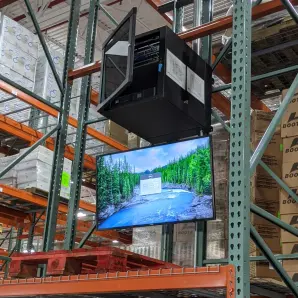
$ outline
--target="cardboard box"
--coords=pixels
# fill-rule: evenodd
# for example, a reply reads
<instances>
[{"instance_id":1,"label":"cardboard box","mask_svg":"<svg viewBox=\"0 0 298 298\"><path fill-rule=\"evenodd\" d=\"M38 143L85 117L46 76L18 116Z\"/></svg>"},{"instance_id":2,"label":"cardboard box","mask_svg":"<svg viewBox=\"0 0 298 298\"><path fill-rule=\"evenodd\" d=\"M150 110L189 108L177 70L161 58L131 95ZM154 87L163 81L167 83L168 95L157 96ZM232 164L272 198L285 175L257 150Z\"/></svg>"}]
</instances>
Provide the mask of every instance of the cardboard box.
<instances>
[{"instance_id":1,"label":"cardboard box","mask_svg":"<svg viewBox=\"0 0 298 298\"><path fill-rule=\"evenodd\" d=\"M218 220L209 221L207 225L207 241L214 240L228 239L228 224L226 220L222 220L216 219Z\"/></svg>"},{"instance_id":2,"label":"cardboard box","mask_svg":"<svg viewBox=\"0 0 298 298\"><path fill-rule=\"evenodd\" d=\"M288 107L283 116L281 124L281 134L282 138L291 137L298 135L298 129L297 131L298 125L298 92L296 89L296 92L293 97L292 100L288 106ZM284 90L282 93L283 98L284 98L288 90Z\"/></svg>"},{"instance_id":3,"label":"cardboard box","mask_svg":"<svg viewBox=\"0 0 298 298\"><path fill-rule=\"evenodd\" d=\"M224 239L215 239L217 240L213 240L207 241L207 245L206 258L209 259L217 259L226 258L228 254L227 252L228 250L228 240Z\"/></svg>"},{"instance_id":4,"label":"cardboard box","mask_svg":"<svg viewBox=\"0 0 298 298\"><path fill-rule=\"evenodd\" d=\"M284 162L282 165L282 178L285 183L290 187L294 187L298 186L298 160L296 161L288 162Z\"/></svg>"},{"instance_id":5,"label":"cardboard box","mask_svg":"<svg viewBox=\"0 0 298 298\"><path fill-rule=\"evenodd\" d=\"M275 248L277 249L279 247L278 251L279 250L280 252L280 241L281 233L280 228L273 224L267 222L267 224L263 223L264 224L253 223L253 224L255 228L262 237L267 240L272 240L272 249ZM259 220L254 220L257 222L259 222Z\"/></svg>"},{"instance_id":6,"label":"cardboard box","mask_svg":"<svg viewBox=\"0 0 298 298\"><path fill-rule=\"evenodd\" d=\"M282 176L282 160L281 156L280 158L275 156L263 155L262 160L277 176L281 178ZM259 174L264 174L271 178L271 176L262 166L258 165L256 169L256 173Z\"/></svg>"},{"instance_id":7,"label":"cardboard box","mask_svg":"<svg viewBox=\"0 0 298 298\"><path fill-rule=\"evenodd\" d=\"M87 187L82 185L81 187L81 191L80 200L87 202L91 204L96 204L96 190L92 188Z\"/></svg>"},{"instance_id":8,"label":"cardboard box","mask_svg":"<svg viewBox=\"0 0 298 298\"><path fill-rule=\"evenodd\" d=\"M174 225L174 229L173 240L175 242L193 242L195 237L195 223L182 223Z\"/></svg>"},{"instance_id":9,"label":"cardboard box","mask_svg":"<svg viewBox=\"0 0 298 298\"><path fill-rule=\"evenodd\" d=\"M296 228L298 228L298 214L288 214L286 215L281 215L281 220L290 225ZM284 243L290 243L297 242L297 237L291 234L284 230L281 230L281 242Z\"/></svg>"},{"instance_id":10,"label":"cardboard box","mask_svg":"<svg viewBox=\"0 0 298 298\"><path fill-rule=\"evenodd\" d=\"M194 243L192 242L175 242L173 246L173 263L183 267L192 267L194 263Z\"/></svg>"},{"instance_id":11,"label":"cardboard box","mask_svg":"<svg viewBox=\"0 0 298 298\"><path fill-rule=\"evenodd\" d=\"M6 178L1 177L0 180L0 184L8 185L9 186L16 187L17 185L17 178L12 177Z\"/></svg>"},{"instance_id":12,"label":"cardboard box","mask_svg":"<svg viewBox=\"0 0 298 298\"><path fill-rule=\"evenodd\" d=\"M135 148L139 148L140 146L140 137L139 137L136 135L132 133L128 133L128 147L131 149Z\"/></svg>"},{"instance_id":13,"label":"cardboard box","mask_svg":"<svg viewBox=\"0 0 298 298\"><path fill-rule=\"evenodd\" d=\"M254 200L259 202L264 201L273 201L278 202L279 200L279 186L275 180L270 176L267 174L257 173L252 176L251 181L251 189L252 189L251 193L254 193Z\"/></svg>"},{"instance_id":14,"label":"cardboard box","mask_svg":"<svg viewBox=\"0 0 298 298\"><path fill-rule=\"evenodd\" d=\"M278 200L271 200L269 196L269 198L263 197L257 197L253 196L253 194L251 191L251 202L252 202L259 207L272 214L276 216L279 214L280 206L280 202L279 204Z\"/></svg>"},{"instance_id":15,"label":"cardboard box","mask_svg":"<svg viewBox=\"0 0 298 298\"><path fill-rule=\"evenodd\" d=\"M106 122L106 128L105 130L107 135L119 142L125 145L127 145L128 141L128 133L126 129L117 124L110 120L109 120L107 121Z\"/></svg>"},{"instance_id":16,"label":"cardboard box","mask_svg":"<svg viewBox=\"0 0 298 298\"><path fill-rule=\"evenodd\" d=\"M38 49L39 41L37 35L27 29L15 21L6 16L2 16L1 34L1 38L9 42L13 45L21 49L28 54L36 59L38 56Z\"/></svg>"},{"instance_id":17,"label":"cardboard box","mask_svg":"<svg viewBox=\"0 0 298 298\"><path fill-rule=\"evenodd\" d=\"M287 272L290 277L293 281L297 283L298 281L298 272L297 268L295 272L290 272L286 269Z\"/></svg>"},{"instance_id":18,"label":"cardboard box","mask_svg":"<svg viewBox=\"0 0 298 298\"><path fill-rule=\"evenodd\" d=\"M284 138L283 141L282 152L283 150L283 162L286 163L290 162L294 162L298 160L298 136L293 136L295 137ZM298 132L297 133L298 135Z\"/></svg>"},{"instance_id":19,"label":"cardboard box","mask_svg":"<svg viewBox=\"0 0 298 298\"><path fill-rule=\"evenodd\" d=\"M264 155L274 156L279 160L283 159L282 158L282 141L283 141L281 137L280 131L277 131L272 137L264 153ZM251 134L251 145L254 150L256 149L264 134L264 132L252 131Z\"/></svg>"},{"instance_id":20,"label":"cardboard box","mask_svg":"<svg viewBox=\"0 0 298 298\"><path fill-rule=\"evenodd\" d=\"M270 278L278 280L280 280L280 278L276 271L270 266L268 262L264 262L260 263L261 262L255 263L257 262L251 262L250 265L250 277L253 278Z\"/></svg>"},{"instance_id":21,"label":"cardboard box","mask_svg":"<svg viewBox=\"0 0 298 298\"><path fill-rule=\"evenodd\" d=\"M297 254L298 252L298 239L297 242L289 243L282 243L282 253L285 254Z\"/></svg>"},{"instance_id":22,"label":"cardboard box","mask_svg":"<svg viewBox=\"0 0 298 298\"><path fill-rule=\"evenodd\" d=\"M290 196L288 194L285 190L281 189L280 192L280 214L284 215L285 214L298 214L298 203ZM291 188L291 189L294 193L298 194L298 187L294 187L296 188Z\"/></svg>"},{"instance_id":23,"label":"cardboard box","mask_svg":"<svg viewBox=\"0 0 298 298\"><path fill-rule=\"evenodd\" d=\"M289 272L298 272L298 260L284 260L283 262L283 266L286 271Z\"/></svg>"},{"instance_id":24,"label":"cardboard box","mask_svg":"<svg viewBox=\"0 0 298 298\"><path fill-rule=\"evenodd\" d=\"M28 104L18 99L13 99L0 103L0 114L6 115L10 118L16 121L21 122L26 125L29 123L26 120L30 119L31 106ZM30 91L34 90L33 89L34 83L11 69L0 63L0 73L7 78L11 80L22 86ZM0 92L0 101L5 100L12 97L10 94L4 92Z\"/></svg>"},{"instance_id":25,"label":"cardboard box","mask_svg":"<svg viewBox=\"0 0 298 298\"><path fill-rule=\"evenodd\" d=\"M278 241L274 239L263 238L263 239L270 249L274 254L280 254L282 251L281 245L280 241ZM259 256L263 255L263 254L256 245L253 241L254 240L250 240L250 256Z\"/></svg>"},{"instance_id":26,"label":"cardboard box","mask_svg":"<svg viewBox=\"0 0 298 298\"><path fill-rule=\"evenodd\" d=\"M56 102L60 100L61 95L60 91L53 74L51 70L46 57L43 50L41 48L39 52L39 57L37 61L36 74L36 80L34 92L44 98L51 102ZM63 64L64 58L63 54L50 48L49 49L50 53L57 72L60 79L62 79L63 73ZM73 85L73 89L77 89L74 87L77 86L78 82L79 81L75 80ZM76 97L76 103L80 102Z\"/></svg>"},{"instance_id":27,"label":"cardboard box","mask_svg":"<svg viewBox=\"0 0 298 298\"><path fill-rule=\"evenodd\" d=\"M14 63L12 69L16 72L22 75L32 81L36 80L35 79L36 71L37 60L28 54L17 48L18 49L13 49L13 61Z\"/></svg>"},{"instance_id":28,"label":"cardboard box","mask_svg":"<svg viewBox=\"0 0 298 298\"><path fill-rule=\"evenodd\" d=\"M266 112L258 110L254 110L251 114L251 132L265 132L272 120L275 114L275 112L274 111L270 112ZM277 126L276 132L280 131L280 126Z\"/></svg>"}]
</instances>

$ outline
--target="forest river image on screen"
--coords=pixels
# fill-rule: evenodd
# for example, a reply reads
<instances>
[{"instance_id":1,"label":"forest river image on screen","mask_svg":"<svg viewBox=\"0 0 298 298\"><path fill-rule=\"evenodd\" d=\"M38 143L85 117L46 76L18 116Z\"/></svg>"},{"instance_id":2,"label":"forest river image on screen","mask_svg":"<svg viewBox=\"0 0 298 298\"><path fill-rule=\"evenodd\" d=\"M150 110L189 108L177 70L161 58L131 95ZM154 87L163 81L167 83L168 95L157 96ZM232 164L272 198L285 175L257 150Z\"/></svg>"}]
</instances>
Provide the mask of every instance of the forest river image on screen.
<instances>
[{"instance_id":1,"label":"forest river image on screen","mask_svg":"<svg viewBox=\"0 0 298 298\"><path fill-rule=\"evenodd\" d=\"M209 137L205 137L176 143L102 156L97 157L97 226L98 230L123 228L127 227L200 220L201 219L212 219L214 216L212 192L212 167L210 141Z\"/></svg>"}]
</instances>

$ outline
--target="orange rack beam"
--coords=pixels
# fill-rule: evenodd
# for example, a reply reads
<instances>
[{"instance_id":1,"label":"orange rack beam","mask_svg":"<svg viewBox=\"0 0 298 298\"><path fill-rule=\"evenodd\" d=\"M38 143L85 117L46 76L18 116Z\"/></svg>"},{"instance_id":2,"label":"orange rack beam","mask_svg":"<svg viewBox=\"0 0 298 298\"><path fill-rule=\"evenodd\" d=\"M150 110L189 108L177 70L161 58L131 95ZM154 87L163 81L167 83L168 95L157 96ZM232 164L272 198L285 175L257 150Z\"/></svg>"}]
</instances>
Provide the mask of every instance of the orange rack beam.
<instances>
[{"instance_id":1,"label":"orange rack beam","mask_svg":"<svg viewBox=\"0 0 298 298\"><path fill-rule=\"evenodd\" d=\"M31 128L5 116L0 115L0 130L17 137L27 142L28 142L28 146L34 143L39 139L42 138L43 134ZM84 160L84 167L91 170L96 170L95 163L95 158L86 154L85 153ZM74 148L70 146L65 146L65 157L71 160L75 159L74 158ZM45 145L49 150L54 150L55 142L53 138L48 138Z\"/></svg>"},{"instance_id":2,"label":"orange rack beam","mask_svg":"<svg viewBox=\"0 0 298 298\"><path fill-rule=\"evenodd\" d=\"M52 116L57 118L59 113L58 111L35 98L25 93L20 90L15 88L8 84L3 81L0 81L0 89L5 92L12 95L21 100L47 113ZM87 134L102 142L106 143L108 145L121 151L129 150L127 149L129 148L125 146L111 138L90 127L87 127ZM78 127L78 121L72 117L68 117L68 123L76 128Z\"/></svg>"},{"instance_id":3,"label":"orange rack beam","mask_svg":"<svg viewBox=\"0 0 298 298\"><path fill-rule=\"evenodd\" d=\"M169 291L188 290L189 292L201 289L208 289L213 290L226 288L226 297L235 298L235 281L234 268L231 264L227 266L217 266L197 268L178 268L122 272L98 274L79 275L41 278L34 278L10 280L4 280L0 281L0 297L25 297L43 295L63 295L80 294L84 295L93 294L98 294L121 293L127 292L140 293L146 297L145 292L150 292L166 290Z\"/></svg>"},{"instance_id":4,"label":"orange rack beam","mask_svg":"<svg viewBox=\"0 0 298 298\"><path fill-rule=\"evenodd\" d=\"M100 71L101 66L101 62L100 61L96 61L96 62L85 65L79 68L73 70L69 70L68 75L68 79L71 81L78 78L95 73L96 72Z\"/></svg>"},{"instance_id":5,"label":"orange rack beam","mask_svg":"<svg viewBox=\"0 0 298 298\"><path fill-rule=\"evenodd\" d=\"M12 187L4 184L0 184L0 195L2 196L6 195L32 204L44 207L47 207L47 198L34 194L30 192ZM96 208L95 206L85 202L80 202L78 207L87 211L95 213L96 212ZM67 205L63 204L59 204L59 208L58 211L63 213L67 213L68 209Z\"/></svg>"},{"instance_id":6,"label":"orange rack beam","mask_svg":"<svg viewBox=\"0 0 298 298\"><path fill-rule=\"evenodd\" d=\"M0 184L0 198L4 197L9 199L9 197L18 199L18 200L42 207L47 207L48 202L47 198L25 191L27 190L22 190L2 184ZM119 240L121 242L131 244L131 237L122 234L115 231L109 230L107 231L98 231L94 232L95 235L109 239L115 240ZM68 213L68 205L60 203L58 207L58 211L65 214L58 214L58 224L66 225L67 219L67 215L64 215ZM79 204L79 208L95 213L96 211L96 207L86 202L80 201ZM78 231L84 232L88 231L91 225L90 223L79 220L78 219L78 223L77 227ZM18 225L20 223L14 222Z\"/></svg>"}]
</instances>

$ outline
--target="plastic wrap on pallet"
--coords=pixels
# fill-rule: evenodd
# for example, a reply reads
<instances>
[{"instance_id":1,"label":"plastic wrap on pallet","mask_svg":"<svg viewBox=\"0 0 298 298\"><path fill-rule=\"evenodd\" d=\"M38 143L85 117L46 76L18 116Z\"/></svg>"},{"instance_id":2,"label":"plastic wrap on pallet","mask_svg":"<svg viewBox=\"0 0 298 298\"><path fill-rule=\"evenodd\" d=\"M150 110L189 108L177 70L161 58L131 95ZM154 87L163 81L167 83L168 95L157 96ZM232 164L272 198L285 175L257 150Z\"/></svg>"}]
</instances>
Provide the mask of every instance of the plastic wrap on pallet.
<instances>
[{"instance_id":1,"label":"plastic wrap on pallet","mask_svg":"<svg viewBox=\"0 0 298 298\"><path fill-rule=\"evenodd\" d=\"M156 259L160 259L161 257L161 247L162 227L160 226L152 226L147 227L133 228L133 241L132 245L121 247L132 252L151 257Z\"/></svg>"},{"instance_id":2,"label":"plastic wrap on pallet","mask_svg":"<svg viewBox=\"0 0 298 298\"><path fill-rule=\"evenodd\" d=\"M195 223L183 223L174 225L173 246L173 263L174 263L180 266L193 266L194 262L194 258L195 236Z\"/></svg>"},{"instance_id":3,"label":"plastic wrap on pallet","mask_svg":"<svg viewBox=\"0 0 298 298\"><path fill-rule=\"evenodd\" d=\"M0 178L0 184L3 184L12 186L16 186L17 180L17 172L15 168L14 168L10 170L10 171ZM1 157L0 160L0 172L5 169L8 165L16 159L18 155L14 155L14 156Z\"/></svg>"},{"instance_id":4,"label":"plastic wrap on pallet","mask_svg":"<svg viewBox=\"0 0 298 298\"><path fill-rule=\"evenodd\" d=\"M33 82L35 78L36 70L37 60L21 50L21 49L10 43L0 37L0 46L1 52L0 59L0 63L11 69L15 72L29 80Z\"/></svg>"},{"instance_id":5,"label":"plastic wrap on pallet","mask_svg":"<svg viewBox=\"0 0 298 298\"><path fill-rule=\"evenodd\" d=\"M0 73L4 76L20 85L30 91L33 91L36 68L36 63L38 48L38 40L37 36L23 27L18 23L5 16L1 15L0 50ZM0 114L6 115L10 118L27 125L30 115L31 106L17 99L7 100L14 97L12 95L1 91L0 94Z\"/></svg>"},{"instance_id":6,"label":"plastic wrap on pallet","mask_svg":"<svg viewBox=\"0 0 298 298\"><path fill-rule=\"evenodd\" d=\"M52 170L53 156L53 151L50 150L42 146L39 146L19 163L17 164L15 168L17 171L17 182L18 188L22 189L35 188L44 192L48 192L50 188L50 179ZM64 161L62 177L61 189L60 196L66 199L69 199L70 191L70 183L72 162L64 157ZM28 149L22 149L21 153L25 152Z\"/></svg>"},{"instance_id":7,"label":"plastic wrap on pallet","mask_svg":"<svg viewBox=\"0 0 298 298\"><path fill-rule=\"evenodd\" d=\"M20 100L15 98L16 99L6 100L13 97L12 95L4 92L0 90L0 114L4 115L17 121L27 125L30 116L31 106L28 104ZM34 82L24 77L16 72L10 68L0 63L0 73L7 78L15 82L25 88L31 91L33 90ZM0 46L1 49L1 43Z\"/></svg>"},{"instance_id":8,"label":"plastic wrap on pallet","mask_svg":"<svg viewBox=\"0 0 298 298\"><path fill-rule=\"evenodd\" d=\"M207 245L206 256L207 259L217 259L226 258L227 256L227 250L228 240L224 239L221 239L217 240L207 241Z\"/></svg>"},{"instance_id":9,"label":"plastic wrap on pallet","mask_svg":"<svg viewBox=\"0 0 298 298\"><path fill-rule=\"evenodd\" d=\"M10 43L36 59L38 58L38 49L39 43L37 35L27 29L17 22L4 15L1 18L1 35L4 40Z\"/></svg>"},{"instance_id":10,"label":"plastic wrap on pallet","mask_svg":"<svg viewBox=\"0 0 298 298\"><path fill-rule=\"evenodd\" d=\"M80 199L85 202L87 202L91 204L96 204L96 190L82 185L81 188L81 194Z\"/></svg>"}]
</instances>

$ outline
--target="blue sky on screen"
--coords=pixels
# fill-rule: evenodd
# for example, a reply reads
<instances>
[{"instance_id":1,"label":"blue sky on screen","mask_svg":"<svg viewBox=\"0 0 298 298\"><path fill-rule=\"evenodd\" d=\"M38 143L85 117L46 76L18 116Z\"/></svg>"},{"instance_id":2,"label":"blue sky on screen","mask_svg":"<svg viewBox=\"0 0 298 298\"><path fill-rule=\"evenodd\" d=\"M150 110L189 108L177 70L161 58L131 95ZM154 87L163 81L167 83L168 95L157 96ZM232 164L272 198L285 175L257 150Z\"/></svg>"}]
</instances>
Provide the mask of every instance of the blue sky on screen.
<instances>
[{"instance_id":1,"label":"blue sky on screen","mask_svg":"<svg viewBox=\"0 0 298 298\"><path fill-rule=\"evenodd\" d=\"M113 163L121 158L122 161L125 155L128 163L133 167L135 167L136 172L139 173L143 172L147 170L152 170L157 167L163 166L167 164L175 158L176 159L186 155L191 151L198 147L204 147L209 146L209 137L203 138L195 139L177 143L153 147L146 148L139 150L128 152L114 154L112 155ZM109 161L109 156L105 156L105 160Z\"/></svg>"}]
</instances>

